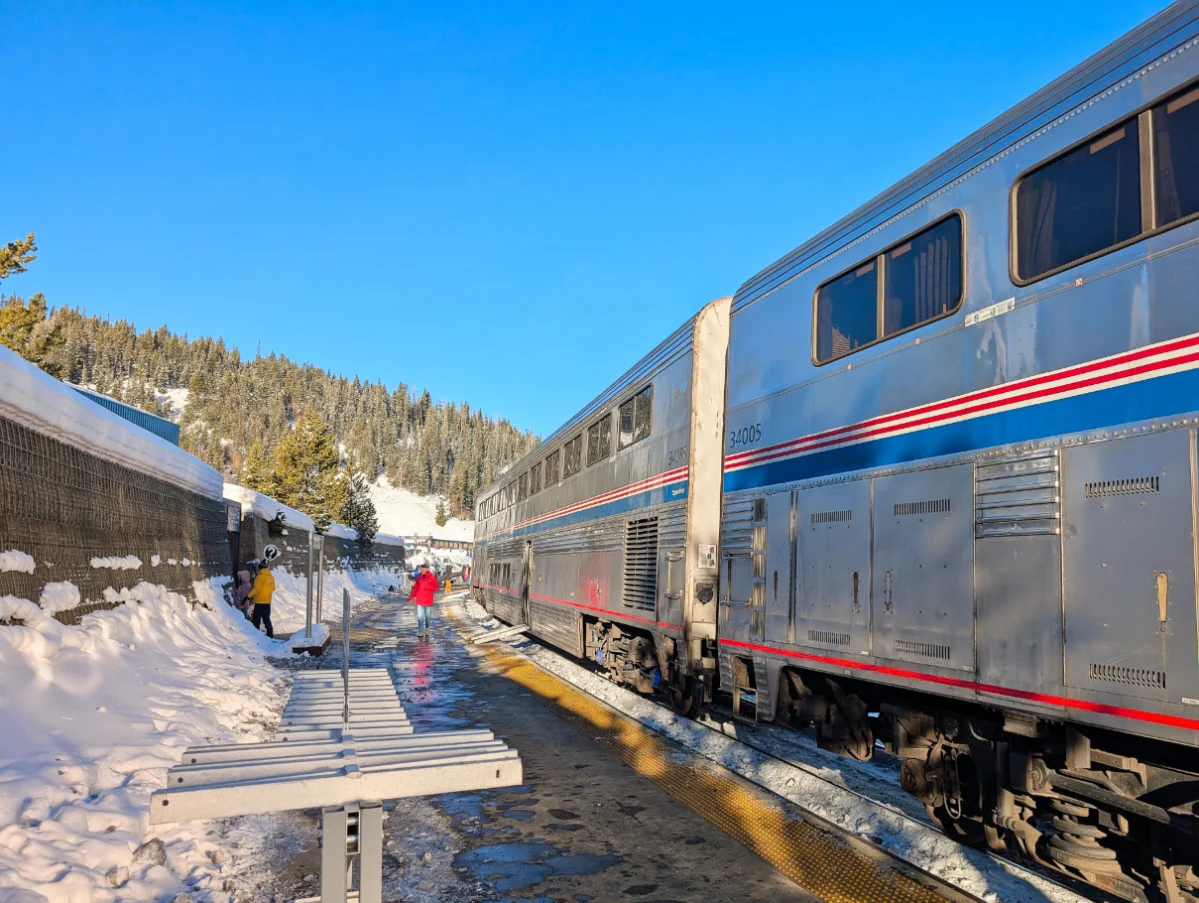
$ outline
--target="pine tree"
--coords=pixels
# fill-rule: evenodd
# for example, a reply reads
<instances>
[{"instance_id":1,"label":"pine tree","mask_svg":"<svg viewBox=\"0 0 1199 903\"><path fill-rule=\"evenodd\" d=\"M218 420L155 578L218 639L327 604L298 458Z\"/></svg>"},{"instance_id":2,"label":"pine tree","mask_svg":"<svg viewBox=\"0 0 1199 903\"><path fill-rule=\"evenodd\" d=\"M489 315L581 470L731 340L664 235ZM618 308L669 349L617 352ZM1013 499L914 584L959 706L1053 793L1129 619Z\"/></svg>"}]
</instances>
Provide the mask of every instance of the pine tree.
<instances>
[{"instance_id":1,"label":"pine tree","mask_svg":"<svg viewBox=\"0 0 1199 903\"><path fill-rule=\"evenodd\" d=\"M271 466L263 452L260 442L256 440L251 445L242 466L240 481L242 485L254 490L268 495L272 494L274 480Z\"/></svg>"},{"instance_id":2,"label":"pine tree","mask_svg":"<svg viewBox=\"0 0 1199 903\"><path fill-rule=\"evenodd\" d=\"M27 303L17 296L10 296L0 308L0 343L56 376L60 368L54 352L64 343L47 319L47 301L39 291L33 295Z\"/></svg>"},{"instance_id":3,"label":"pine tree","mask_svg":"<svg viewBox=\"0 0 1199 903\"><path fill-rule=\"evenodd\" d=\"M274 459L275 487L274 498L310 516L319 532L325 532L337 511L331 507L330 494L336 496L336 489L330 482L336 477L339 464L338 455L332 431L312 407L307 407L297 421L294 428L282 438L276 448Z\"/></svg>"},{"instance_id":4,"label":"pine tree","mask_svg":"<svg viewBox=\"0 0 1199 903\"><path fill-rule=\"evenodd\" d=\"M348 497L341 515L341 522L357 531L359 544L368 549L373 543L374 538L378 531L377 513L369 494L369 487L365 475L360 471L354 473L348 484Z\"/></svg>"},{"instance_id":5,"label":"pine tree","mask_svg":"<svg viewBox=\"0 0 1199 903\"><path fill-rule=\"evenodd\" d=\"M439 499L438 502L435 514L435 522L437 526L444 527L447 522L447 514L444 500Z\"/></svg>"}]
</instances>

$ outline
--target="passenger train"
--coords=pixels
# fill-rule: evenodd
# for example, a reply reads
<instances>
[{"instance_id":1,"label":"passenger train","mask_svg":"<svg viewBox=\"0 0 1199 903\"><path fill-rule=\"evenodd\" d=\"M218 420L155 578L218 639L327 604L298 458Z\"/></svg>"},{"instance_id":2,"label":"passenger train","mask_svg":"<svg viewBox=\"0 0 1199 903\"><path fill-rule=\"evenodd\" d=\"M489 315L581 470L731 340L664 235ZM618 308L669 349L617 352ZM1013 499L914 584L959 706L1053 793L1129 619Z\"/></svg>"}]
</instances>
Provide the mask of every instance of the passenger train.
<instances>
[{"instance_id":1,"label":"passenger train","mask_svg":"<svg viewBox=\"0 0 1199 903\"><path fill-rule=\"evenodd\" d=\"M1199 4L1168 8L697 314L509 471L479 499L472 590L489 611L643 692L662 691L685 714L726 693L736 716L812 728L821 746L864 760L881 747L900 760L900 780L947 833L967 843L1014 850L1126 900L1199 900L1199 631L1196 584L1199 399Z\"/></svg>"}]
</instances>

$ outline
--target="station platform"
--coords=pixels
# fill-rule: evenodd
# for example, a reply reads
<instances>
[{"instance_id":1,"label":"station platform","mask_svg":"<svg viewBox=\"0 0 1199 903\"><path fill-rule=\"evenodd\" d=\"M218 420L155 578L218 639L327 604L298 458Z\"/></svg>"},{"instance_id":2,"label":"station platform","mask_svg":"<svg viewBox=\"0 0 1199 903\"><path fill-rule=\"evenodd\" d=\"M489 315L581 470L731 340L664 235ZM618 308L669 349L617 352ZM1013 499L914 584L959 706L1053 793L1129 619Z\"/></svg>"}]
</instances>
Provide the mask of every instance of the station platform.
<instances>
[{"instance_id":1,"label":"station platform","mask_svg":"<svg viewBox=\"0 0 1199 903\"><path fill-rule=\"evenodd\" d=\"M352 667L390 667L401 700L417 732L487 726L521 754L526 784L518 788L399 801L385 816L384 899L466 901L645 901L649 903L787 901L923 903L948 897L806 820L797 808L710 761L682 749L502 645L471 646L465 638L479 628L462 614L462 595L438 601L430 639L417 638L414 610L400 596L386 596L356 612L350 634ZM295 854L281 872L297 882L316 865L313 849ZM295 667L340 667L340 637L322 660L298 660Z\"/></svg>"}]
</instances>

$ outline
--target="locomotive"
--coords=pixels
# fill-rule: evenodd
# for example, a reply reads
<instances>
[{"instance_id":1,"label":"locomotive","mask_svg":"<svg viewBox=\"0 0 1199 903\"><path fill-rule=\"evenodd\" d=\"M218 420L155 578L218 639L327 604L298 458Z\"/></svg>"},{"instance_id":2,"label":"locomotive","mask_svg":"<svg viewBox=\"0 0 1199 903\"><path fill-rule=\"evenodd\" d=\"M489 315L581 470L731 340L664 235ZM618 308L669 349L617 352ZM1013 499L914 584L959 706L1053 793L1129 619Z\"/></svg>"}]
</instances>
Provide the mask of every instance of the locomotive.
<instances>
[{"instance_id":1,"label":"locomotive","mask_svg":"<svg viewBox=\"0 0 1199 903\"><path fill-rule=\"evenodd\" d=\"M643 692L662 692L686 716L722 693L739 717L812 729L821 746L861 760L883 749L900 761L899 780L946 833L968 844L1014 851L1126 900L1199 900L1199 630L1196 587L1199 447L1199 4L1181 2L1160 13L698 313L505 474L478 499L472 592L494 614Z\"/></svg>"}]
</instances>

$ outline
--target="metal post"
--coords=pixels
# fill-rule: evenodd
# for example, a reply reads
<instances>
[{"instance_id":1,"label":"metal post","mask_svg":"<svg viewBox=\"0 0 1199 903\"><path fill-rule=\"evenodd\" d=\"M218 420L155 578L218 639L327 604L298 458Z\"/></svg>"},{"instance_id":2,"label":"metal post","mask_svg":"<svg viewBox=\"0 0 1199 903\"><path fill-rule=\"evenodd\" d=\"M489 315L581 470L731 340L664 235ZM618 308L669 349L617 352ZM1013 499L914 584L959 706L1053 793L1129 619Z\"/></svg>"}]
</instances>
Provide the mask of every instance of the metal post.
<instances>
[{"instance_id":1,"label":"metal post","mask_svg":"<svg viewBox=\"0 0 1199 903\"><path fill-rule=\"evenodd\" d=\"M322 621L323 586L324 554L324 537L319 537L318 550L319 554L318 559L317 581L316 608L316 614L315 618L318 623Z\"/></svg>"},{"instance_id":2,"label":"metal post","mask_svg":"<svg viewBox=\"0 0 1199 903\"><path fill-rule=\"evenodd\" d=\"M348 895L347 866L349 858L347 849L348 807L330 807L322 809L321 869L321 903L341 903L346 900Z\"/></svg>"},{"instance_id":3,"label":"metal post","mask_svg":"<svg viewBox=\"0 0 1199 903\"><path fill-rule=\"evenodd\" d=\"M358 879L359 903L382 903L382 851L383 829L383 807L381 802L361 802L360 806L359 819L359 856Z\"/></svg>"},{"instance_id":4,"label":"metal post","mask_svg":"<svg viewBox=\"0 0 1199 903\"><path fill-rule=\"evenodd\" d=\"M315 535L310 532L308 546L308 560L306 590L306 615L305 638L310 639L312 635L313 611L313 580L314 550Z\"/></svg>"},{"instance_id":5,"label":"metal post","mask_svg":"<svg viewBox=\"0 0 1199 903\"><path fill-rule=\"evenodd\" d=\"M343 588L343 602L342 625L343 639L342 643L343 659L342 672L344 692L343 724L345 729L348 730L350 717L349 696L350 625L350 596L347 588Z\"/></svg>"}]
</instances>

